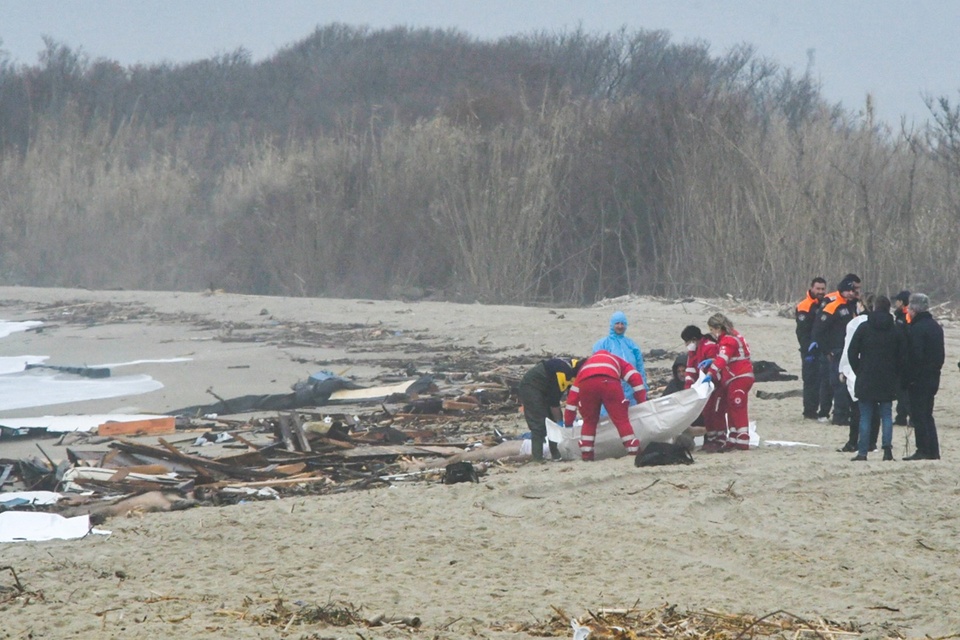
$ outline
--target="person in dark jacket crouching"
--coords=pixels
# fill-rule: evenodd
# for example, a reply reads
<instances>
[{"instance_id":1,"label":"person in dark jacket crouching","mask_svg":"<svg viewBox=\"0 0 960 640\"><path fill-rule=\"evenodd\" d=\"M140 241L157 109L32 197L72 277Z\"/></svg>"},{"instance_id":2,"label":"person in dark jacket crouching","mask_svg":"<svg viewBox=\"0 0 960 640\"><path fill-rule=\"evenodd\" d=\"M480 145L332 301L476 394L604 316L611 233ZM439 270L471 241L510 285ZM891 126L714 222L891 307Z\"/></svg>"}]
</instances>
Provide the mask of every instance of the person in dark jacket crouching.
<instances>
[{"instance_id":1,"label":"person in dark jacket crouching","mask_svg":"<svg viewBox=\"0 0 960 640\"><path fill-rule=\"evenodd\" d=\"M935 321L929 311L929 297L921 293L915 293L910 296L908 311L910 319L907 331L907 385L910 402L910 412L915 432L916 452L903 460L936 460L940 458L939 440L933 415L934 399L939 387L941 369L944 362L944 334L941 325Z\"/></svg>"},{"instance_id":2,"label":"person in dark jacket crouching","mask_svg":"<svg viewBox=\"0 0 960 640\"><path fill-rule=\"evenodd\" d=\"M531 435L532 456L535 461L542 461L544 456L543 449L547 439L545 418L550 418L556 422L562 422L562 395L573 384L580 362L576 359L552 358L540 362L525 373L519 385L518 394ZM555 459L560 459L560 453L556 443L549 442L550 455Z\"/></svg>"},{"instance_id":3,"label":"person in dark jacket crouching","mask_svg":"<svg viewBox=\"0 0 960 640\"><path fill-rule=\"evenodd\" d=\"M892 407L900 382L900 373L903 369L905 347L903 334L896 326L890 311L891 303L887 297L879 296L874 301L874 310L869 313L866 321L858 326L851 339L848 354L851 367L856 374L855 393L858 400L860 421L859 425L858 452L852 461L866 461L869 448L871 423L874 413L879 411L882 431L883 460L892 460L892 434L893 430Z\"/></svg>"}]
</instances>

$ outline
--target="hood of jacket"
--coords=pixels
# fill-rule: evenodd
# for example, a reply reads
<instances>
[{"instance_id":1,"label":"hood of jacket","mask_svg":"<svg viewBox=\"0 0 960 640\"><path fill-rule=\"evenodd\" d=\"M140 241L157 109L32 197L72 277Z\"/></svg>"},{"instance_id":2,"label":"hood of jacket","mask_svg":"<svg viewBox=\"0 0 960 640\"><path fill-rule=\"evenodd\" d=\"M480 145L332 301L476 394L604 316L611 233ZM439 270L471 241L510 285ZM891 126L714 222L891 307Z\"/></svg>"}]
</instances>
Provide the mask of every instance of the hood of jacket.
<instances>
[{"instance_id":1,"label":"hood of jacket","mask_svg":"<svg viewBox=\"0 0 960 640\"><path fill-rule=\"evenodd\" d=\"M872 329L881 331L892 330L894 327L894 318L889 312L883 311L873 311L868 314L867 322Z\"/></svg>"},{"instance_id":2,"label":"hood of jacket","mask_svg":"<svg viewBox=\"0 0 960 640\"><path fill-rule=\"evenodd\" d=\"M625 330L629 325L625 314L621 311L617 311L611 315L609 326L609 336L613 338L622 338L623 336L615 332L615 325L618 323L624 323Z\"/></svg>"}]
</instances>

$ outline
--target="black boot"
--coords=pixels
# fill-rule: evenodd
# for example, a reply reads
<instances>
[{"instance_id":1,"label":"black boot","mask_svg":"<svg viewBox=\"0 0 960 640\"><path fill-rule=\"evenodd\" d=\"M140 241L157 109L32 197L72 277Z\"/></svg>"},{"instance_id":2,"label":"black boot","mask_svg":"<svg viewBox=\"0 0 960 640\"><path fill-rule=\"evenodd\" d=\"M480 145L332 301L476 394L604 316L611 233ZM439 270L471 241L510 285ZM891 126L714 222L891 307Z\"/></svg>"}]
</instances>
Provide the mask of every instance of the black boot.
<instances>
[{"instance_id":1,"label":"black boot","mask_svg":"<svg viewBox=\"0 0 960 640\"><path fill-rule=\"evenodd\" d=\"M544 435L536 434L532 434L531 439L531 455L534 462L543 462L543 446L545 442L545 438Z\"/></svg>"},{"instance_id":2,"label":"black boot","mask_svg":"<svg viewBox=\"0 0 960 640\"><path fill-rule=\"evenodd\" d=\"M852 419L849 425L849 434L847 443L838 451L845 452L854 452L858 450L859 428L858 423L855 425Z\"/></svg>"},{"instance_id":3,"label":"black boot","mask_svg":"<svg viewBox=\"0 0 960 640\"><path fill-rule=\"evenodd\" d=\"M894 459L892 453L892 447L886 446L883 449L883 461L893 461Z\"/></svg>"},{"instance_id":4,"label":"black boot","mask_svg":"<svg viewBox=\"0 0 960 640\"><path fill-rule=\"evenodd\" d=\"M549 440L548 444L552 460L561 460L562 456L561 455L558 447L558 443Z\"/></svg>"}]
</instances>

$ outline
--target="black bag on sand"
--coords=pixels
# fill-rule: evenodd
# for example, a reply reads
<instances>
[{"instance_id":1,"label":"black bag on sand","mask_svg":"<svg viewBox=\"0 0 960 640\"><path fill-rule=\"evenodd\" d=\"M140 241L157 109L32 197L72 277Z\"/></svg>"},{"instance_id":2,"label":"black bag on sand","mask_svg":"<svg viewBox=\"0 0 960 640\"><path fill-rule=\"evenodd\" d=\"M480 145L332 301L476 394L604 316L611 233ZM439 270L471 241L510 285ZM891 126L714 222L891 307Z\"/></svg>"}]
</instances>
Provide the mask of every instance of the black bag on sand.
<instances>
[{"instance_id":1,"label":"black bag on sand","mask_svg":"<svg viewBox=\"0 0 960 640\"><path fill-rule=\"evenodd\" d=\"M635 461L635 466L639 467L669 465L682 464L688 465L694 463L694 459L688 449L678 444L657 442L651 442L642 451L637 454Z\"/></svg>"},{"instance_id":2,"label":"black bag on sand","mask_svg":"<svg viewBox=\"0 0 960 640\"><path fill-rule=\"evenodd\" d=\"M463 461L449 464L445 467L445 472L443 478L443 484L452 484L464 482L470 482L479 483L479 478L477 472L471 463Z\"/></svg>"}]
</instances>

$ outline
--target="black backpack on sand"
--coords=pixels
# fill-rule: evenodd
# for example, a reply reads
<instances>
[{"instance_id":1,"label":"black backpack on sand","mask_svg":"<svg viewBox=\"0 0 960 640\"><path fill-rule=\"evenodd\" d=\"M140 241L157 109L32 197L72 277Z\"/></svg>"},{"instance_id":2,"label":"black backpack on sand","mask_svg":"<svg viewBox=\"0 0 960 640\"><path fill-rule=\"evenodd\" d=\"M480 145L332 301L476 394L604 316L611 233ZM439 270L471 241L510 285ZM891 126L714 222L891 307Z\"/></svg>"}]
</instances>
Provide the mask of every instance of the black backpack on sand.
<instances>
[{"instance_id":1,"label":"black backpack on sand","mask_svg":"<svg viewBox=\"0 0 960 640\"><path fill-rule=\"evenodd\" d=\"M688 449L678 444L658 442L650 442L642 451L637 454L635 461L635 466L639 467L669 465L681 464L688 465L694 463L694 459Z\"/></svg>"}]
</instances>

